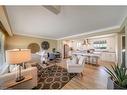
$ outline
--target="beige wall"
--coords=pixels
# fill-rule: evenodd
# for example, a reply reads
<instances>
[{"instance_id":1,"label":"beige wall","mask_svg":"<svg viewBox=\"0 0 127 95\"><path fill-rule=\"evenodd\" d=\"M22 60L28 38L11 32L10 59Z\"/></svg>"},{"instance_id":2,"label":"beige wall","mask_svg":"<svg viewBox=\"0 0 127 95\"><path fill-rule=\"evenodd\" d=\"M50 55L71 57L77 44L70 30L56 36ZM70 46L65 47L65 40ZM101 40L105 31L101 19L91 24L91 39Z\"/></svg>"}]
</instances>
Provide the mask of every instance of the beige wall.
<instances>
[{"instance_id":1,"label":"beige wall","mask_svg":"<svg viewBox=\"0 0 127 95\"><path fill-rule=\"evenodd\" d=\"M126 65L126 69L127 67L127 17L124 24L125 28L125 37L126 35L125 40L126 44L125 45L125 50L126 48L125 53L126 51L126 57L125 55L126 59L125 61Z\"/></svg>"},{"instance_id":2,"label":"beige wall","mask_svg":"<svg viewBox=\"0 0 127 95\"><path fill-rule=\"evenodd\" d=\"M27 46L31 43L39 43L37 44L41 45L41 42L46 41L48 41L50 43L50 47L49 51L53 50L51 49L53 48L57 48L57 41L56 40L52 40L40 38L29 37L16 35L12 37L7 37L7 42L6 40L7 48L7 49L11 49L20 48L27 48Z\"/></svg>"}]
</instances>

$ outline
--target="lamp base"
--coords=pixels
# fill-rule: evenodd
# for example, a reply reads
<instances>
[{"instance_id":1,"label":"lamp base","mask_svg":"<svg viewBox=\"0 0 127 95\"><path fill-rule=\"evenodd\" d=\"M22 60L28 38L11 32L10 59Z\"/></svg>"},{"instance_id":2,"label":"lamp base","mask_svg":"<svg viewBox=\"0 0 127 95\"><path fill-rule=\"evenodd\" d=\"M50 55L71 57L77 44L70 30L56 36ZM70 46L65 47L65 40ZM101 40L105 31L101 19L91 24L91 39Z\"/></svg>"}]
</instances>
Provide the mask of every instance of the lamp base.
<instances>
[{"instance_id":1,"label":"lamp base","mask_svg":"<svg viewBox=\"0 0 127 95\"><path fill-rule=\"evenodd\" d=\"M21 77L16 78L16 82L19 82L25 79L25 77L23 76L19 76Z\"/></svg>"}]
</instances>

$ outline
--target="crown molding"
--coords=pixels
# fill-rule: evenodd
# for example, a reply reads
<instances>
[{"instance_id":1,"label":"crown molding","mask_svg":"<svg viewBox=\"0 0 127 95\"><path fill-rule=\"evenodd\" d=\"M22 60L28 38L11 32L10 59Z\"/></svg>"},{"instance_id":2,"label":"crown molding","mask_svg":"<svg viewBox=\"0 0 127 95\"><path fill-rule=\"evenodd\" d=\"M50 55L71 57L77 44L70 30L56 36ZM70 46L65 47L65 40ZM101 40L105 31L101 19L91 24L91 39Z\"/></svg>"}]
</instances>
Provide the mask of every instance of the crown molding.
<instances>
[{"instance_id":1,"label":"crown molding","mask_svg":"<svg viewBox=\"0 0 127 95\"><path fill-rule=\"evenodd\" d=\"M120 24L120 30L122 30L127 23L127 16L125 16L122 20Z\"/></svg>"},{"instance_id":2,"label":"crown molding","mask_svg":"<svg viewBox=\"0 0 127 95\"><path fill-rule=\"evenodd\" d=\"M85 36L90 34L101 33L106 33L107 31L111 31L111 33L115 33L120 32L120 25L117 26L109 27L108 28L100 29L93 31L83 33L70 36L67 36L62 38L56 39L58 40L62 40L76 37Z\"/></svg>"},{"instance_id":3,"label":"crown molding","mask_svg":"<svg viewBox=\"0 0 127 95\"><path fill-rule=\"evenodd\" d=\"M101 29L97 30L84 33L74 35L70 36L68 36L60 38L56 39L58 38L55 38L43 36L32 35L19 33L12 33L15 35L24 36L29 37L40 38L44 39L57 40L61 40L73 38L77 37L84 36L97 33L108 33L109 30L111 34L112 33L115 33L120 32L120 27L122 26L113 26L115 27L110 27L103 29Z\"/></svg>"},{"instance_id":4,"label":"crown molding","mask_svg":"<svg viewBox=\"0 0 127 95\"><path fill-rule=\"evenodd\" d=\"M96 36L88 37L88 39L92 39L101 38L107 37L116 36L117 33L111 33L113 34L108 34Z\"/></svg>"},{"instance_id":5,"label":"crown molding","mask_svg":"<svg viewBox=\"0 0 127 95\"><path fill-rule=\"evenodd\" d=\"M52 40L56 40L56 38L49 37L41 36L34 35L24 34L18 33L14 33L14 35L24 36L29 37L37 38L46 39Z\"/></svg>"}]
</instances>

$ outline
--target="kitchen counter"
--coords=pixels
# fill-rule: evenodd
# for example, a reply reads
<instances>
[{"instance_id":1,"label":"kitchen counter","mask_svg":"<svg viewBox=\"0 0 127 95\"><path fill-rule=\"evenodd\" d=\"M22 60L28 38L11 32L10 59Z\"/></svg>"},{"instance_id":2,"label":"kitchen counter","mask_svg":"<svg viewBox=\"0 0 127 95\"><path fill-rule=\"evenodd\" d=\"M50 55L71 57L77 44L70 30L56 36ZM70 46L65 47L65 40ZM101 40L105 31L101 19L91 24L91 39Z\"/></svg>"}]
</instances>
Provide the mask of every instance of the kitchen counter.
<instances>
[{"instance_id":1,"label":"kitchen counter","mask_svg":"<svg viewBox=\"0 0 127 95\"><path fill-rule=\"evenodd\" d=\"M108 51L97 51L93 53L100 53L101 55L100 59L103 61L114 62L116 62L116 52Z\"/></svg>"},{"instance_id":2,"label":"kitchen counter","mask_svg":"<svg viewBox=\"0 0 127 95\"><path fill-rule=\"evenodd\" d=\"M109 51L93 51L96 52L104 52L111 53L115 53L117 52Z\"/></svg>"}]
</instances>

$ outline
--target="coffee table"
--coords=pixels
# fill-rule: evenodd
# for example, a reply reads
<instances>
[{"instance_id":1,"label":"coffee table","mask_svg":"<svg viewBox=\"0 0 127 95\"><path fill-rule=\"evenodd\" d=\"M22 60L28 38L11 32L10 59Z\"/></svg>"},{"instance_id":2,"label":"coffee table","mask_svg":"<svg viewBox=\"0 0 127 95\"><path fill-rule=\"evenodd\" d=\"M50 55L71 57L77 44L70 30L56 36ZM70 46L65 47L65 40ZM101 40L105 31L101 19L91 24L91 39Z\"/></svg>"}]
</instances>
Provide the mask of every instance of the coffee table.
<instances>
[{"instance_id":1,"label":"coffee table","mask_svg":"<svg viewBox=\"0 0 127 95\"><path fill-rule=\"evenodd\" d=\"M48 71L49 75L52 75L52 71L49 67L56 65L55 63L50 63L42 64L44 63L39 63L40 66L44 69L48 68Z\"/></svg>"},{"instance_id":2,"label":"coffee table","mask_svg":"<svg viewBox=\"0 0 127 95\"><path fill-rule=\"evenodd\" d=\"M42 64L44 63L39 63L40 66L45 69L46 68L56 65L57 64L50 63Z\"/></svg>"}]
</instances>

